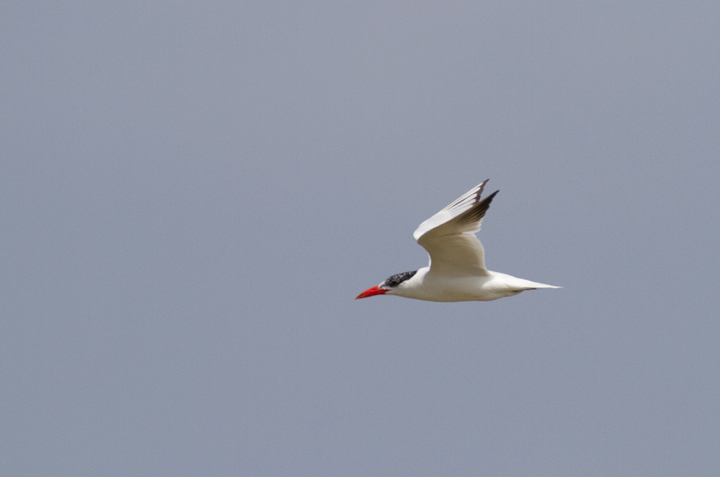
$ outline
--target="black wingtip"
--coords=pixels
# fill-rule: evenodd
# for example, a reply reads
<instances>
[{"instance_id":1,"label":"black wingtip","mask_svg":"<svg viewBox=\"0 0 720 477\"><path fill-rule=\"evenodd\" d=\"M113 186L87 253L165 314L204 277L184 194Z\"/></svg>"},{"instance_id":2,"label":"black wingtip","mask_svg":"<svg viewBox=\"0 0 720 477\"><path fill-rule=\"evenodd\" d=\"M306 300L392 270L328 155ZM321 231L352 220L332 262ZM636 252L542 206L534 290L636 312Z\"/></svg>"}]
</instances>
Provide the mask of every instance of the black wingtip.
<instances>
[{"instance_id":1,"label":"black wingtip","mask_svg":"<svg viewBox=\"0 0 720 477\"><path fill-rule=\"evenodd\" d=\"M482 220L490 205L494 197L499 191L499 189L478 202L470 209L459 216L459 220L463 223L470 223Z\"/></svg>"}]
</instances>

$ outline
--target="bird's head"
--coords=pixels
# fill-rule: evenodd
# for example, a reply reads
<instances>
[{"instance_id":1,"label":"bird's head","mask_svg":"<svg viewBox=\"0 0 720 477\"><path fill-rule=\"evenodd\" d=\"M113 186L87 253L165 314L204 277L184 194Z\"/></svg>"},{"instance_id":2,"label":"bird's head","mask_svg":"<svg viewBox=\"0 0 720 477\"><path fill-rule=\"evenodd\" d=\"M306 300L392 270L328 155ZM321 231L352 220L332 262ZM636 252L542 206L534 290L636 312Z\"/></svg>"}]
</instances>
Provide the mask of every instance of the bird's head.
<instances>
[{"instance_id":1,"label":"bird's head","mask_svg":"<svg viewBox=\"0 0 720 477\"><path fill-rule=\"evenodd\" d=\"M366 298L371 296L387 294L395 294L393 293L400 285L400 284L413 277L418 272L415 270L394 275L388 278L378 285L368 289L359 294L355 299Z\"/></svg>"}]
</instances>

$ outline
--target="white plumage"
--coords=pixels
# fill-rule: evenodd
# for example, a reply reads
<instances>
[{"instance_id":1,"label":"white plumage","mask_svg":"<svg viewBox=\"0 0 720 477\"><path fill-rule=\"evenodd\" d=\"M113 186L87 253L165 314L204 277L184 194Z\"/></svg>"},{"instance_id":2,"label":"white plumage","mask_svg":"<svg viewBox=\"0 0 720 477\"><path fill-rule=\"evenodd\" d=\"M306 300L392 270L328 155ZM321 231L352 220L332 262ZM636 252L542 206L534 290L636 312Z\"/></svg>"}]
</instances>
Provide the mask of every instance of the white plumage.
<instances>
[{"instance_id":1,"label":"white plumage","mask_svg":"<svg viewBox=\"0 0 720 477\"><path fill-rule=\"evenodd\" d=\"M488 271L485 265L483 246L475 234L480 230L483 218L498 190L481 200L486 180L422 223L412 236L430 255L430 265L415 271L395 275L358 295L356 299L383 294L394 295L423 300L446 302L459 301L487 301L514 295L526 290L541 288L561 288L555 286L529 281L498 272Z\"/></svg>"}]
</instances>

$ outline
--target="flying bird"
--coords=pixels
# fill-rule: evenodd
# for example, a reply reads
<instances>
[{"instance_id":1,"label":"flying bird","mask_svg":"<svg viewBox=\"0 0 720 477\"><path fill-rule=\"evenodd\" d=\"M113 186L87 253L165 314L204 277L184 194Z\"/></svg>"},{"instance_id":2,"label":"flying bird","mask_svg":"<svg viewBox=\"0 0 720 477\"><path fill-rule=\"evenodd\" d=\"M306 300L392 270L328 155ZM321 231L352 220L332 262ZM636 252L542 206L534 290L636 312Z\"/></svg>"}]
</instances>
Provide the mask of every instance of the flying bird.
<instances>
[{"instance_id":1,"label":"flying bird","mask_svg":"<svg viewBox=\"0 0 720 477\"><path fill-rule=\"evenodd\" d=\"M488 301L516 295L526 290L560 287L539 283L488 270L485 265L483 246L475 234L480 230L482 220L498 190L481 200L481 195L488 180L486 180L422 223L414 232L413 237L429 254L429 265L418 270L401 273L391 276L378 285L361 292L356 299L379 295L393 295L422 300L442 302L471 301Z\"/></svg>"}]
</instances>

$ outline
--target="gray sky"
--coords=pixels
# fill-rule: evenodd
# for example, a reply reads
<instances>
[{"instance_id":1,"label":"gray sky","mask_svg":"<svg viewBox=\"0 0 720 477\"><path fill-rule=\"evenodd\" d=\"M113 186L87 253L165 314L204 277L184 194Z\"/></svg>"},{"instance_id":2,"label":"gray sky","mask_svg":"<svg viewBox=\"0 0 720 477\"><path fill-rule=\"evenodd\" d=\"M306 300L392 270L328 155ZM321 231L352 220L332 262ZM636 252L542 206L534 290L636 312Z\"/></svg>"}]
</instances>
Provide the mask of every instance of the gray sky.
<instances>
[{"instance_id":1,"label":"gray sky","mask_svg":"<svg viewBox=\"0 0 720 477\"><path fill-rule=\"evenodd\" d=\"M21 476L230 475L365 476L372 475L633 476L720 475L720 334L718 272L720 141L720 2L512 2L5 2L0 8L0 112L2 147L0 178L0 474ZM490 269L564 287L486 303L437 304L385 296L353 302L354 295L396 273L425 266L426 254L411 238L416 225L486 178L489 192L500 188L480 232Z\"/></svg>"}]
</instances>

